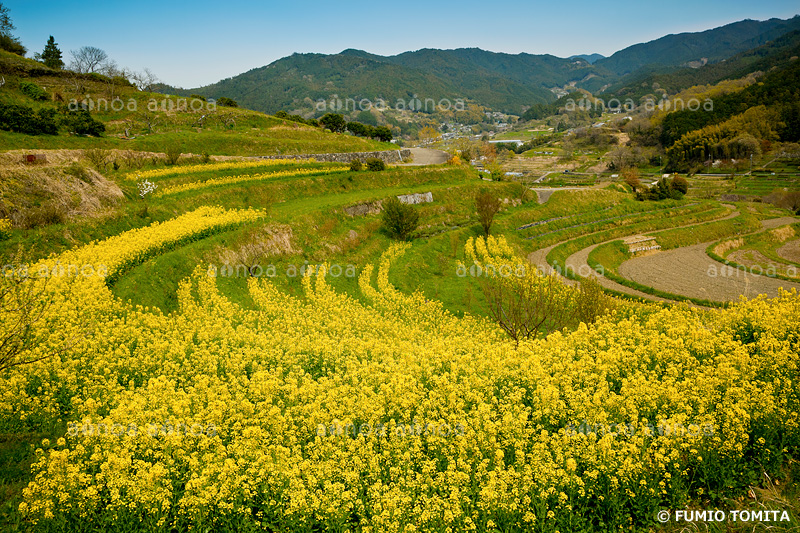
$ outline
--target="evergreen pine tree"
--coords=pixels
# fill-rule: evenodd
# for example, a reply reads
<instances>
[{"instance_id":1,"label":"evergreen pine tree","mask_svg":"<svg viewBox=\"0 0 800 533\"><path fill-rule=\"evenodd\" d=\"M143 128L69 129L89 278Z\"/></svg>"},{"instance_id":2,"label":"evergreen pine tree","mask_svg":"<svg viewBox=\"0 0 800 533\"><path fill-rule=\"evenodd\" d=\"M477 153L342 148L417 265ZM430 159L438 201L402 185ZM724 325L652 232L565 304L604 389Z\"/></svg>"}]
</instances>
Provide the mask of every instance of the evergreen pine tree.
<instances>
[{"instance_id":1,"label":"evergreen pine tree","mask_svg":"<svg viewBox=\"0 0 800 533\"><path fill-rule=\"evenodd\" d=\"M40 57L43 63L50 68L59 69L64 68L64 63L62 59L62 53L55 42L53 36L50 36L44 49Z\"/></svg>"}]
</instances>

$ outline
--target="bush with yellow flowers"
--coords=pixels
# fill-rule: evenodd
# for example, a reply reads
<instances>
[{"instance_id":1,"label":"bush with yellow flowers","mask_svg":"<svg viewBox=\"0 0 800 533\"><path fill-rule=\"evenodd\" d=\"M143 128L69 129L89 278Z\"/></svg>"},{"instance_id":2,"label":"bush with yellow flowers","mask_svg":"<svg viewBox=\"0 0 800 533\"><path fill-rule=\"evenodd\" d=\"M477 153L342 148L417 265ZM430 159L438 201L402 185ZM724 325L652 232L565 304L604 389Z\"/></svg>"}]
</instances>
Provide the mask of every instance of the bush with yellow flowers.
<instances>
[{"instance_id":1,"label":"bush with yellow flowers","mask_svg":"<svg viewBox=\"0 0 800 533\"><path fill-rule=\"evenodd\" d=\"M12 224L10 220L5 218L0 218L0 241L10 238L11 232Z\"/></svg>"},{"instance_id":2,"label":"bush with yellow flowers","mask_svg":"<svg viewBox=\"0 0 800 533\"><path fill-rule=\"evenodd\" d=\"M332 290L323 269L303 279L304 297L287 296L262 278L248 281L253 308L243 308L219 294L213 272L200 267L179 288L180 312L167 315L122 303L101 283L79 281L59 288L70 293L55 310L64 333L78 337L61 356L12 370L0 384L4 425L68 422L66 436L40 448L19 511L32 530L353 531L576 531L648 529L660 508L676 508L702 496L717 503L738 495L765 470L774 473L798 453L800 301L796 293L741 302L727 310L708 312L687 307L623 306L591 325L516 344L487 319L454 316L421 294L404 295L391 286L390 268L410 244L390 246L377 266L364 268L359 282L364 302ZM80 248L61 261L88 258L121 268L181 238L177 230L184 223L190 236L203 231L195 215ZM216 211L208 216L222 225L229 214ZM230 220L250 217L239 211Z\"/></svg>"}]
</instances>

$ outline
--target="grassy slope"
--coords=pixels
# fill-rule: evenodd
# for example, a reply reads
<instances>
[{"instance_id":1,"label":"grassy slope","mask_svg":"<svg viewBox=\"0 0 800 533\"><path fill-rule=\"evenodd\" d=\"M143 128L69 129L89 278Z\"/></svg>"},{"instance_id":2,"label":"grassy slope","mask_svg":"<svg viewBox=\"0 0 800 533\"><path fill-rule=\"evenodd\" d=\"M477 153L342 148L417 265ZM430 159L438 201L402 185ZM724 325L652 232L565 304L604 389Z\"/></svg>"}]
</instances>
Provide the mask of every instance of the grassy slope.
<instances>
[{"instance_id":1,"label":"grassy slope","mask_svg":"<svg viewBox=\"0 0 800 533\"><path fill-rule=\"evenodd\" d=\"M217 155L257 155L367 151L396 148L395 145L352 136L325 132L320 129L285 121L251 110L218 106L215 110L199 100L181 102L178 97L137 91L133 88L90 79L79 79L64 72L52 71L35 62L0 51L0 70L4 71L6 83L0 96L0 102L29 106L35 109L57 106L57 101L65 105L85 99L94 103L92 116L106 125L106 134L100 139L72 136L64 132L57 136L33 136L0 131L0 149L10 149L107 148L162 152L168 145L178 145L184 153L209 153ZM20 91L20 82L35 82L46 91L52 101L36 102ZM111 104L118 97L125 108L118 111L120 104ZM127 129L131 138L123 138ZM201 128L200 118L206 115ZM152 128L146 124L148 119L152 124Z\"/></svg>"}]
</instances>

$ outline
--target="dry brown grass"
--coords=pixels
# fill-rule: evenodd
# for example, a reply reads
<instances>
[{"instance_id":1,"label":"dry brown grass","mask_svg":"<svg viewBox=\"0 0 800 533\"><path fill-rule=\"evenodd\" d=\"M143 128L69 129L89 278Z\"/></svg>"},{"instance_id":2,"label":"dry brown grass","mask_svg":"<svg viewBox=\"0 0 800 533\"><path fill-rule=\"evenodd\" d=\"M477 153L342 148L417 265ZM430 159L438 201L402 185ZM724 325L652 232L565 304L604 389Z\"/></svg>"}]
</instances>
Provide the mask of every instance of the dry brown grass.
<instances>
[{"instance_id":1,"label":"dry brown grass","mask_svg":"<svg viewBox=\"0 0 800 533\"><path fill-rule=\"evenodd\" d=\"M790 226L784 226L771 230L770 233L777 242L782 243L796 235L794 228Z\"/></svg>"},{"instance_id":2,"label":"dry brown grass","mask_svg":"<svg viewBox=\"0 0 800 533\"><path fill-rule=\"evenodd\" d=\"M724 257L727 252L731 250L739 248L744 245L744 241L741 237L737 239L722 242L714 247L713 252L720 257Z\"/></svg>"},{"instance_id":3,"label":"dry brown grass","mask_svg":"<svg viewBox=\"0 0 800 533\"><path fill-rule=\"evenodd\" d=\"M13 164L7 163L0 168L3 185L0 191L0 217L10 218L15 226L31 228L56 223L62 223L72 218L99 215L124 197L123 192L114 182L107 179L97 171L83 167L72 158L72 154L59 153L45 165L27 165L20 162ZM70 162L58 166L54 161Z\"/></svg>"},{"instance_id":4,"label":"dry brown grass","mask_svg":"<svg viewBox=\"0 0 800 533\"><path fill-rule=\"evenodd\" d=\"M303 252L293 245L293 232L291 226L275 224L265 227L257 228L246 233L239 244L231 248L219 248L215 251L220 264L236 268L238 266L243 265L249 268L257 264L263 259L272 256L291 255Z\"/></svg>"},{"instance_id":5,"label":"dry brown grass","mask_svg":"<svg viewBox=\"0 0 800 533\"><path fill-rule=\"evenodd\" d=\"M146 163L150 163L154 158L161 162L166 158L165 153L114 149L108 150L98 149L90 150L76 149L36 150L11 150L0 153L0 171L17 168L23 166L27 168L34 167L56 167L70 164L74 162L85 162L98 152L105 153L107 165L116 160L123 169L139 169ZM30 165L22 163L23 156L29 154L44 154L47 162ZM210 161L225 161L258 160L254 157L234 156L210 156ZM201 157L201 154L183 153L180 157L179 163ZM90 162L91 166L95 165Z\"/></svg>"}]
</instances>

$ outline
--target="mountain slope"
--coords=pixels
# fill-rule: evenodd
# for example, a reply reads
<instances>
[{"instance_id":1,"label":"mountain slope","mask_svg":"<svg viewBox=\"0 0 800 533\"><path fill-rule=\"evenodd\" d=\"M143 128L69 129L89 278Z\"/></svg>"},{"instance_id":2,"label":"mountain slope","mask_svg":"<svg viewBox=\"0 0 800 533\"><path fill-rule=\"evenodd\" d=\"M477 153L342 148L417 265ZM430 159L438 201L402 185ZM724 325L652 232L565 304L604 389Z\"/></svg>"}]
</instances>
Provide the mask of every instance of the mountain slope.
<instances>
[{"instance_id":1,"label":"mountain slope","mask_svg":"<svg viewBox=\"0 0 800 533\"><path fill-rule=\"evenodd\" d=\"M726 60L696 68L679 68L667 69L663 67L651 69L642 69L631 75L626 76L618 83L608 88L603 94L621 99L631 98L635 101L644 96L657 90L672 94L696 85L716 84L723 80L741 78L751 73L759 71L765 72L777 67L780 68L785 66L800 54L800 29L786 34L766 44L736 55Z\"/></svg>"},{"instance_id":2,"label":"mountain slope","mask_svg":"<svg viewBox=\"0 0 800 533\"><path fill-rule=\"evenodd\" d=\"M445 99L453 103L459 99L471 99L496 109L517 110L530 103L545 102L553 99L552 93L544 88L512 79L466 61L448 59L446 51L432 51L430 62L423 58L386 58L354 50L348 50L334 55L310 54L296 54L229 79L192 91L209 97L229 96L248 108L271 113L284 109L313 108L321 100L329 101L336 96L341 100L351 99L357 103L364 99L374 103L380 100L393 107L400 101L407 103L415 97L421 100L432 99L436 102Z\"/></svg>"},{"instance_id":3,"label":"mountain slope","mask_svg":"<svg viewBox=\"0 0 800 533\"><path fill-rule=\"evenodd\" d=\"M800 15L788 20L772 19L764 21L745 20L697 33L685 33L668 35L656 40L631 46L615 53L611 56L597 61L595 65L606 69L618 75L628 74L648 65L679 66L704 59L710 62L722 60L744 51L754 48L793 30L800 29Z\"/></svg>"},{"instance_id":4,"label":"mountain slope","mask_svg":"<svg viewBox=\"0 0 800 533\"><path fill-rule=\"evenodd\" d=\"M424 49L389 56L381 56L350 48L338 54L295 54L267 65L205 87L183 91L163 86L165 92L194 93L210 97L229 96L248 108L269 113L283 110L306 112L338 111L338 100L351 111L363 99L396 107L399 102L406 105L415 98L425 102L471 100L495 110L519 113L531 105L555 101L552 89L571 85L594 92L613 86L621 89L620 78L645 81L651 76L671 71L682 66L719 62L768 42L794 30L800 30L800 15L788 20L771 19L766 21L745 20L702 32L671 35L646 43L634 45L593 63L581 57L563 58L547 55L497 53L474 48L464 48L452 50Z\"/></svg>"},{"instance_id":5,"label":"mountain slope","mask_svg":"<svg viewBox=\"0 0 800 533\"><path fill-rule=\"evenodd\" d=\"M567 59L583 59L591 64L593 64L597 61L606 57L600 54L594 53L592 54L580 54L571 56Z\"/></svg>"}]
</instances>

